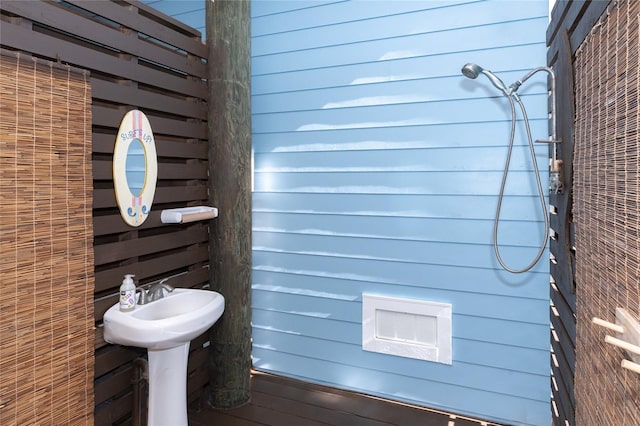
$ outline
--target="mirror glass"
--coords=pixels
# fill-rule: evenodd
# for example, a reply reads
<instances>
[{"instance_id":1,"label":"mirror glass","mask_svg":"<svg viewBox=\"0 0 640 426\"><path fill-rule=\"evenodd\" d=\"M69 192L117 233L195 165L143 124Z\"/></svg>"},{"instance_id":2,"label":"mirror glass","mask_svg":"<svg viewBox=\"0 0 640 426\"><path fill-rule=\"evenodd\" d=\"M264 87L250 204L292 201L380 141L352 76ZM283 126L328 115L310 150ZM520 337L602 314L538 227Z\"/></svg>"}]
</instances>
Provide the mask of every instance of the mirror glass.
<instances>
[{"instance_id":1,"label":"mirror glass","mask_svg":"<svg viewBox=\"0 0 640 426\"><path fill-rule=\"evenodd\" d=\"M136 138L131 141L127 152L125 168L126 172L126 178L129 189L132 195L136 197L140 196L144 187L146 172L146 162L144 146L140 140Z\"/></svg>"},{"instance_id":2,"label":"mirror glass","mask_svg":"<svg viewBox=\"0 0 640 426\"><path fill-rule=\"evenodd\" d=\"M113 160L113 180L116 199L121 216L126 223L135 227L142 225L150 214L156 187L158 166L154 136L149 121L144 113L138 110L133 110L126 113L120 124L115 142Z\"/></svg>"}]
</instances>

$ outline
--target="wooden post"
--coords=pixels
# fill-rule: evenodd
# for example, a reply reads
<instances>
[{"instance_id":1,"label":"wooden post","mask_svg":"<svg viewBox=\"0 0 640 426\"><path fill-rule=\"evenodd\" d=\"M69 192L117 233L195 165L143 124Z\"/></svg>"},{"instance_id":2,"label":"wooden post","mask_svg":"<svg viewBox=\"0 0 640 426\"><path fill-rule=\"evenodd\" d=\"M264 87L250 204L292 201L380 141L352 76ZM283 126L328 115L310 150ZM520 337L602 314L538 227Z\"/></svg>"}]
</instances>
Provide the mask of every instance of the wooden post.
<instances>
[{"instance_id":1,"label":"wooden post","mask_svg":"<svg viewBox=\"0 0 640 426\"><path fill-rule=\"evenodd\" d=\"M219 408L233 408L248 402L250 397L251 339L251 134L250 99L250 2L246 0L216 0L206 2L206 24L207 28L209 93L209 185L211 205L219 208L219 217L210 222L210 287L225 296L225 313L212 329L210 336L209 366L210 390L207 398L209 405Z\"/></svg>"}]
</instances>

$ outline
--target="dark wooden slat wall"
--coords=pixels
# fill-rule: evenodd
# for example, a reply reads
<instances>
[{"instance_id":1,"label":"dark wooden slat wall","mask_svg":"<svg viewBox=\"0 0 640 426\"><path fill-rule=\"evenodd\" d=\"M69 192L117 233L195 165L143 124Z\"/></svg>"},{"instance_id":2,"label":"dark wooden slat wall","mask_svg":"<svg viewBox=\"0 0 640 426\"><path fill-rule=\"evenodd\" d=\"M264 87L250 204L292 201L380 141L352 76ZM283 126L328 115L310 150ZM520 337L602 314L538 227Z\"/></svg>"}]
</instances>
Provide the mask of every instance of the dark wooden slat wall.
<instances>
[{"instance_id":1,"label":"dark wooden slat wall","mask_svg":"<svg viewBox=\"0 0 640 426\"><path fill-rule=\"evenodd\" d=\"M557 80L557 111L558 135L562 142L558 148L558 159L563 160L563 179L565 187L564 192L549 195L552 212L550 226L555 232L550 244L550 250L554 259L551 265L551 351L553 424L558 426L575 425L575 404L574 389L576 330L576 298L575 271L575 257L580 255L574 251L575 244L572 211L573 126L575 114L573 65L575 52L609 4L609 1L587 1L563 0L556 3L552 12L551 22L547 32L547 44L549 48L547 56L548 65L553 67Z\"/></svg>"},{"instance_id":2,"label":"dark wooden slat wall","mask_svg":"<svg viewBox=\"0 0 640 426\"><path fill-rule=\"evenodd\" d=\"M3 48L89 70L91 74L93 125L92 141L94 187L95 317L95 425L131 423L134 398L131 382L134 360L145 351L106 344L102 337L101 320L105 310L117 301L117 290L125 273L134 273L140 285L171 276L169 283L178 287L202 287L208 285L209 239L207 222L184 225L163 225L160 220L161 209L208 204L208 163L207 118L208 104L206 47L199 32L136 1L103 1L69 0L64 2L0 1L0 43ZM112 179L112 156L117 129L124 114L132 108L142 109L149 119L155 135L158 160L158 185L151 214L142 227L132 229L122 221L116 204ZM188 392L192 401L201 397L203 388L208 382L207 366L207 333L193 341L188 370Z\"/></svg>"}]
</instances>

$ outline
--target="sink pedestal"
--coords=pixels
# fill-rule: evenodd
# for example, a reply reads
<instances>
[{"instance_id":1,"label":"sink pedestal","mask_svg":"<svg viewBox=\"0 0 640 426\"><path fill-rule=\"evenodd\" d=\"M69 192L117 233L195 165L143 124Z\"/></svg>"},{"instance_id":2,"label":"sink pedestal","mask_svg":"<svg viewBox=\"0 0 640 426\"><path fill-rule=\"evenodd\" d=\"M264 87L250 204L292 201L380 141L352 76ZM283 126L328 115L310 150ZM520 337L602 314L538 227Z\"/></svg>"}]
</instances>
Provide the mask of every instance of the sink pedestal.
<instances>
[{"instance_id":1,"label":"sink pedestal","mask_svg":"<svg viewBox=\"0 0 640 426\"><path fill-rule=\"evenodd\" d=\"M149 407L148 422L149 426L187 426L187 366L190 342L201 335L217 321L224 311L224 297L220 294L209 290L177 288L159 300L137 306L133 311L126 312L120 311L118 302L104 313L104 340L110 343L146 348L148 352L149 386Z\"/></svg>"},{"instance_id":2,"label":"sink pedestal","mask_svg":"<svg viewBox=\"0 0 640 426\"><path fill-rule=\"evenodd\" d=\"M149 386L148 425L159 426L188 426L187 409L187 367L190 341L179 346L167 349L148 349Z\"/></svg>"}]
</instances>

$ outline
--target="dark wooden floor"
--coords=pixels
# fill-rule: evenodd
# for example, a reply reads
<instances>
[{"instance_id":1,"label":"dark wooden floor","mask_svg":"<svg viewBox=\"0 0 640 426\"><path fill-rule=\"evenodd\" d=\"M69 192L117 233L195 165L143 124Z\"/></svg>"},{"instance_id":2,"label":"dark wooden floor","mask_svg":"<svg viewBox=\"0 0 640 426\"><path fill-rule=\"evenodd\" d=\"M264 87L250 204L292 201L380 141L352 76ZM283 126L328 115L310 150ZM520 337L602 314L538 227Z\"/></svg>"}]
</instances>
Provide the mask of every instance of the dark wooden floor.
<instances>
[{"instance_id":1,"label":"dark wooden floor","mask_svg":"<svg viewBox=\"0 0 640 426\"><path fill-rule=\"evenodd\" d=\"M387 426L391 425L406 426L474 426L494 424L457 416L384 400L355 393L321 386L268 374L254 373L252 377L251 402L239 408L228 410L219 410L203 409L199 412L189 412L189 426L254 426L258 425L281 426L323 426L330 425L353 426Z\"/></svg>"}]
</instances>

